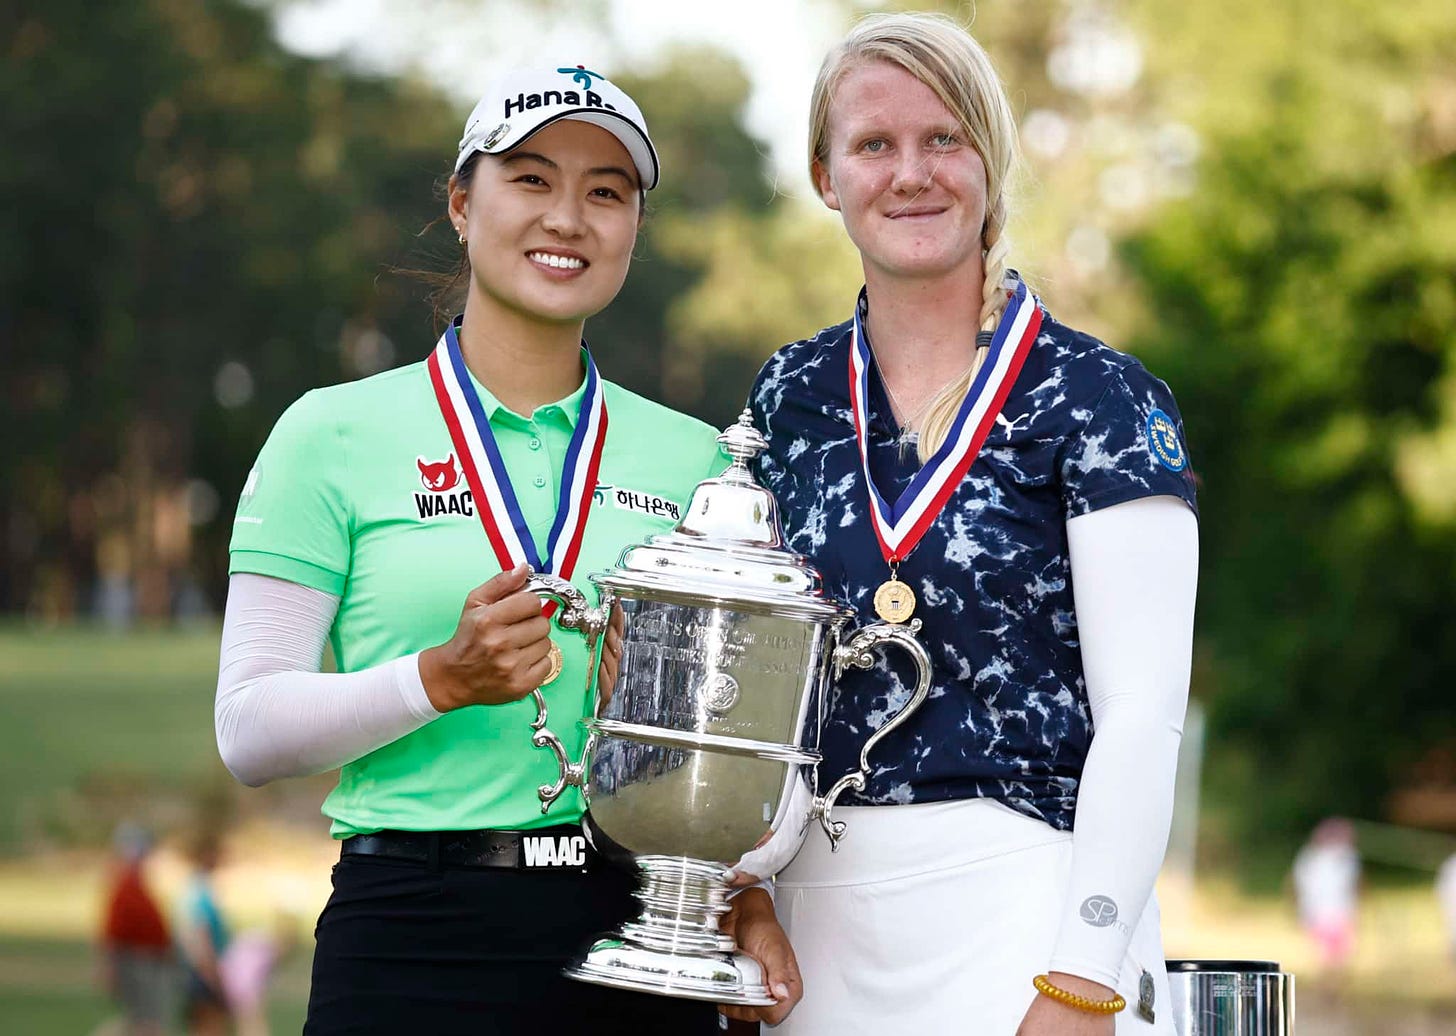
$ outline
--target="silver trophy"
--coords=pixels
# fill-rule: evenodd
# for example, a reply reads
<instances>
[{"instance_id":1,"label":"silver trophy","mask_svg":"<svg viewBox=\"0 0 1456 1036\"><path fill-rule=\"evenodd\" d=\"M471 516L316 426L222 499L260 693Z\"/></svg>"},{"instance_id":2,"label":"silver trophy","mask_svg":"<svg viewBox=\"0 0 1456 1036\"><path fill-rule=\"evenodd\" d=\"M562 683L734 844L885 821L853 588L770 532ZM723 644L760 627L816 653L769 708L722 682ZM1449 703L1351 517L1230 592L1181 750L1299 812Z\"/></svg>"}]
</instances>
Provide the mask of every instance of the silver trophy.
<instances>
[{"instance_id":1,"label":"silver trophy","mask_svg":"<svg viewBox=\"0 0 1456 1036\"><path fill-rule=\"evenodd\" d=\"M556 753L561 777L538 790L544 809L569 786L580 786L589 808L585 829L595 848L609 858L636 863L642 878L640 916L591 946L567 974L576 979L631 990L742 1005L773 1004L758 963L739 951L717 922L728 909L728 868L741 864L754 873L771 874L793 856L816 819L836 847L846 830L831 811L846 788L863 789L873 746L908 718L928 694L931 662L914 635L920 624L876 623L847 634L852 609L827 597L818 571L784 547L776 501L752 476L748 463L767 445L745 414L718 439L733 462L720 476L700 483L679 526L624 551L616 568L590 577L600 596L595 608L570 584L554 576L534 575L528 588L563 605L556 620L562 628L580 630L589 642L589 680L615 603L624 619L621 669L613 691L592 701L582 759L574 763L548 726L546 705L538 690L534 743ZM829 684L847 667L869 668L876 646L900 645L917 665L918 677L894 717L867 739L858 768L819 796L814 769Z\"/></svg>"},{"instance_id":2,"label":"silver trophy","mask_svg":"<svg viewBox=\"0 0 1456 1036\"><path fill-rule=\"evenodd\" d=\"M1281 971L1277 962L1253 960L1201 960L1181 959L1166 961L1171 1000L1172 1019L1177 1036L1291 1036L1295 1031L1295 975Z\"/></svg>"}]
</instances>

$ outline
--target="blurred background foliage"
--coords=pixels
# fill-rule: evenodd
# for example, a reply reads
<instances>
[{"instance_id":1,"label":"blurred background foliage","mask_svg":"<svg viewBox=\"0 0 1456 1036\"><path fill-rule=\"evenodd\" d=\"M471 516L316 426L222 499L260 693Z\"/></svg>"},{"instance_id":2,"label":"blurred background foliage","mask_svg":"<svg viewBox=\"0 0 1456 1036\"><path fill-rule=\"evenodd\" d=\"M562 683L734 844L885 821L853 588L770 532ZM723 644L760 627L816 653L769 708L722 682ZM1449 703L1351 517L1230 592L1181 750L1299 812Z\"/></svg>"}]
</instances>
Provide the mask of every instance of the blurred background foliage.
<instances>
[{"instance_id":1,"label":"blurred background foliage","mask_svg":"<svg viewBox=\"0 0 1456 1036\"><path fill-rule=\"evenodd\" d=\"M1195 694L1208 711L1209 859L1233 859L1232 845L1258 845L1279 861L1319 816L1334 812L1456 832L1456 634L1456 44L1456 7L1445 1L1049 0L981 6L974 27L1009 83L1029 164L1013 226L1015 259L1059 317L1135 352L1177 392L1202 486L1202 573ZM299 57L275 41L269 7L228 0L131 0L101 5L52 0L0 12L0 190L7 228L0 241L0 613L25 621L7 658L37 665L25 645L86 652L70 634L37 631L78 622L149 628L215 617L222 603L232 506L255 452L282 408L306 389L422 358L434 341L422 287L395 269L445 267L456 245L433 221L465 107L414 78L368 75L345 62ZM845 317L859 282L856 256L802 181L788 190L743 121L751 79L725 51L685 47L619 81L644 100L669 175L655 194L626 290L587 330L604 368L618 382L722 425L737 414L758 364L778 345ZM602 19L601 5L551 4L537 15ZM33 693L36 681L13 675L6 694ZM454 4L505 18L510 4ZM840 3L844 23L863 8Z\"/></svg>"},{"instance_id":2,"label":"blurred background foliage","mask_svg":"<svg viewBox=\"0 0 1456 1036\"><path fill-rule=\"evenodd\" d=\"M1196 192L1165 206L1120 242L1129 280L1143 311L1127 341L1177 389L1203 485L1199 692L1211 707L1210 792L1243 842L1304 830L1323 811L1449 828L1456 824L1456 715L1451 693L1456 676L1456 585L1451 394L1456 350L1456 9L1447 4L1263 4L1239 0L1218 9L1145 2L1136 5L1170 45L1148 48L1168 97L1184 95L1203 144Z\"/></svg>"}]
</instances>

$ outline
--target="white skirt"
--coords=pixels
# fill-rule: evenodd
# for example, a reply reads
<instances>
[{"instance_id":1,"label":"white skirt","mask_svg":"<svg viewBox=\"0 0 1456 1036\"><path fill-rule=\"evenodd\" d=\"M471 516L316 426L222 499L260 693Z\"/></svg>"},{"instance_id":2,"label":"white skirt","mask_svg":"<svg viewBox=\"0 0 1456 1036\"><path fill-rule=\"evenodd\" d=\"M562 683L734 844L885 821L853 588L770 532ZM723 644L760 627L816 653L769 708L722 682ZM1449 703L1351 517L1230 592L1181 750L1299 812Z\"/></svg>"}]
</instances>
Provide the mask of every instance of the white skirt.
<instances>
[{"instance_id":1,"label":"white skirt","mask_svg":"<svg viewBox=\"0 0 1456 1036\"><path fill-rule=\"evenodd\" d=\"M792 1036L918 1036L951 1032L990 1036L1013 1036L1036 994L1031 978L1047 971L1060 923L1072 860L1072 836L990 800L974 799L921 805L835 808L835 817L849 824L838 853L832 853L822 829L815 823L803 849L776 881L776 909L797 955L804 982L804 998L775 1032ZM1173 1030L1156 898L1152 898L1137 925L1116 987L1130 1005L1115 1017L1117 1036L1172 1036ZM1154 977L1154 1025L1136 1013L1142 971Z\"/></svg>"}]
</instances>

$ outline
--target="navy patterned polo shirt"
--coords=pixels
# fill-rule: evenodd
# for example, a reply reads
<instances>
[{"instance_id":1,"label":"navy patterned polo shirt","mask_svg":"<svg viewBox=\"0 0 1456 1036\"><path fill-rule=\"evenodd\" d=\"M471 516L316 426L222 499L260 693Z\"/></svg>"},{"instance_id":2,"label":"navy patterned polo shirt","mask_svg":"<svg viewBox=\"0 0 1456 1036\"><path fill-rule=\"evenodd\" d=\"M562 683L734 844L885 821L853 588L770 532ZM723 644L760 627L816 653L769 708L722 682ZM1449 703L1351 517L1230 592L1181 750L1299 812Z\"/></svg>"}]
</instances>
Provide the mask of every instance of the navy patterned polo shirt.
<instances>
[{"instance_id":1,"label":"navy patterned polo shirt","mask_svg":"<svg viewBox=\"0 0 1456 1036\"><path fill-rule=\"evenodd\" d=\"M876 746L866 790L841 800L856 806L988 797L1066 831L1072 826L1078 786L1093 731L1080 657L1065 521L1085 513L1146 496L1173 495L1197 508L1180 416L1168 388L1134 358L1053 320L1044 310L1041 328L978 457L898 573L912 587L934 669L930 695L915 716ZM852 320L780 349L762 368L750 396L754 420L770 444L757 463L759 477L778 499L788 545L811 559L824 576L827 592L857 609L859 625L874 622L873 593L890 574L873 530L850 406L849 372ZM857 767L861 744L909 699L915 668L901 651L878 651L873 669L849 669L830 691L829 712L821 740L820 789ZM869 400L870 472L886 501L897 499L921 466L912 446L904 447L877 370L871 370Z\"/></svg>"}]
</instances>

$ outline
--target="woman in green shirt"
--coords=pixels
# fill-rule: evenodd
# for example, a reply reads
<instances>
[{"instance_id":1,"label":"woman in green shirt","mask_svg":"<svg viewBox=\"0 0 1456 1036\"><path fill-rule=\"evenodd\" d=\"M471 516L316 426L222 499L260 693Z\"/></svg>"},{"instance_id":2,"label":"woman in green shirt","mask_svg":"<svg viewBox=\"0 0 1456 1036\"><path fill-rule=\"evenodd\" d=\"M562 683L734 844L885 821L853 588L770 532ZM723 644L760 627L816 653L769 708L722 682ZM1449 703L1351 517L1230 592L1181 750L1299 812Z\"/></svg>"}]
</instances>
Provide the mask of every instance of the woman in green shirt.
<instances>
[{"instance_id":1,"label":"woman in green shirt","mask_svg":"<svg viewBox=\"0 0 1456 1036\"><path fill-rule=\"evenodd\" d=\"M216 720L220 750L231 771L248 784L340 767L339 783L323 805L342 847L331 900L319 920L307 1032L555 1032L709 1033L718 1028L712 1006L568 982L560 970L591 938L633 913L631 877L598 863L581 835L581 796L572 788L543 813L535 789L556 779L555 757L531 743L532 691L540 686L567 751L579 756L590 677L581 637L554 629L525 585L531 568L557 573L595 600L584 574L613 565L622 547L671 527L697 482L724 469L711 428L602 380L582 340L583 322L613 300L626 275L646 193L658 182L658 162L638 106L613 84L580 65L517 72L498 81L469 117L450 182L447 214L459 237L467 286L465 306L428 359L360 381L309 392L282 415L244 486L233 535ZM607 632L601 678L614 678L621 637ZM341 671L316 672L326 638Z\"/></svg>"}]
</instances>

